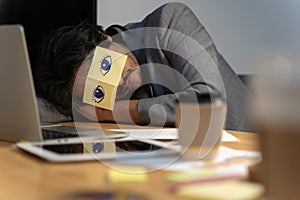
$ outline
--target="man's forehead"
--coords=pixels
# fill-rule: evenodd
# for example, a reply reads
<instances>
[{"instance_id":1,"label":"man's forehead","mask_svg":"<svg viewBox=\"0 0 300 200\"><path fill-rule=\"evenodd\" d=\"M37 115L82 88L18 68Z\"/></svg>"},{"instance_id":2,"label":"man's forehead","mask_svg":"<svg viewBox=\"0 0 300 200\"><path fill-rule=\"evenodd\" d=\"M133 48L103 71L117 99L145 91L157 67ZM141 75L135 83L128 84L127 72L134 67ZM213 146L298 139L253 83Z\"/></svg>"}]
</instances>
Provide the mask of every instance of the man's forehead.
<instances>
[{"instance_id":1,"label":"man's forehead","mask_svg":"<svg viewBox=\"0 0 300 200\"><path fill-rule=\"evenodd\" d=\"M83 75L87 75L89 70L91 66L92 58L91 59L87 59L83 61L78 70L78 74L79 73Z\"/></svg>"}]
</instances>

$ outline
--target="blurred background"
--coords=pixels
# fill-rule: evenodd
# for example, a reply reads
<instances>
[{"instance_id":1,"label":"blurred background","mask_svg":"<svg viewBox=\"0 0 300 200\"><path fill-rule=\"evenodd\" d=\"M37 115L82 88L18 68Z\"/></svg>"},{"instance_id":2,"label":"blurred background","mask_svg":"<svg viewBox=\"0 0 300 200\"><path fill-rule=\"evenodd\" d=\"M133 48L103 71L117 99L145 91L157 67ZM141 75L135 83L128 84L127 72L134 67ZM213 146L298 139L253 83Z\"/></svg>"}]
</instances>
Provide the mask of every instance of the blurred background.
<instances>
[{"instance_id":1,"label":"blurred background","mask_svg":"<svg viewBox=\"0 0 300 200\"><path fill-rule=\"evenodd\" d=\"M239 74L253 74L267 63L272 64L280 55L290 60L297 59L300 55L300 0L253 0L249 1L243 0L178 0L178 2L182 2L188 5L195 13L206 28L214 40L218 49L235 71ZM153 0L149 1L131 0L98 0L97 22L105 27L114 24L125 24L129 22L140 21L149 13L159 6L171 0Z\"/></svg>"},{"instance_id":2,"label":"blurred background","mask_svg":"<svg viewBox=\"0 0 300 200\"><path fill-rule=\"evenodd\" d=\"M294 65L299 62L298 58L300 54L300 22L300 0L253 0L249 1L243 0L177 0L188 5L195 13L206 28L214 40L218 49L236 72L241 75L253 74L263 68L270 69L278 59L287 61L290 65ZM128 23L142 20L145 16L164 3L171 2L171 0L153 0L149 1L131 0L30 0L23 1L19 0L0 0L0 24L19 23L24 26L31 60L34 69L34 61L38 43L42 40L43 35L47 33L54 28L65 25L76 24L83 20L88 20L93 23L97 23L106 27L112 24L117 24L124 25Z\"/></svg>"}]
</instances>

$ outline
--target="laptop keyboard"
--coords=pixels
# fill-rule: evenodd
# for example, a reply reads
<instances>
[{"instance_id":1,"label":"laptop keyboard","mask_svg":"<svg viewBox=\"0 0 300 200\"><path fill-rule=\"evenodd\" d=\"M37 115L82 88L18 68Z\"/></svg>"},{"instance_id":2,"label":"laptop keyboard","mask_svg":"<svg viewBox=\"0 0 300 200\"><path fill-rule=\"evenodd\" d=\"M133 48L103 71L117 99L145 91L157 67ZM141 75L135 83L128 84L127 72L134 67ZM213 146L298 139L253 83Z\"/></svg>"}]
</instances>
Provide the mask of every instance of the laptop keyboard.
<instances>
[{"instance_id":1,"label":"laptop keyboard","mask_svg":"<svg viewBox=\"0 0 300 200\"><path fill-rule=\"evenodd\" d=\"M79 153L83 153L83 144L68 144L66 145L61 144L57 145L45 145L44 144L43 149L45 149L49 150L55 153L62 154L70 154Z\"/></svg>"},{"instance_id":2,"label":"laptop keyboard","mask_svg":"<svg viewBox=\"0 0 300 200\"><path fill-rule=\"evenodd\" d=\"M78 137L78 134L70 133L64 133L52 130L50 130L42 129L42 135L44 140L53 139L63 138Z\"/></svg>"}]
</instances>

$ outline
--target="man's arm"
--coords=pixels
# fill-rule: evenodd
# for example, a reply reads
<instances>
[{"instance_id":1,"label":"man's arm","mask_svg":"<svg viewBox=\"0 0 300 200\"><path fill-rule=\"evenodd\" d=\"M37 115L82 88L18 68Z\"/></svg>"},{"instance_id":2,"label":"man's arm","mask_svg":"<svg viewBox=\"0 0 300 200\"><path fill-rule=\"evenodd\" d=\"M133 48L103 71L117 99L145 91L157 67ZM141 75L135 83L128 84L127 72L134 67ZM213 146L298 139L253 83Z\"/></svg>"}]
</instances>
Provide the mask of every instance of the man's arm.
<instances>
[{"instance_id":1,"label":"man's arm","mask_svg":"<svg viewBox=\"0 0 300 200\"><path fill-rule=\"evenodd\" d=\"M180 87L179 91L174 94L163 95L152 99L141 99L138 105L138 109L141 117L144 121L149 120L147 113L153 105L160 104L165 110L167 114L166 121L171 123L175 121L175 117L174 108L179 96L189 96L191 92L197 95L208 95L206 94L220 95L226 100L227 106L227 111L226 128L234 130L246 130L245 126L246 118L246 104L249 103L250 93L229 65L217 50L212 39L204 27L190 9L182 3L169 3L162 6L146 17L141 24L145 27L153 27L164 28L157 34L158 40L154 42L156 34L150 31L146 31L145 39L152 44L159 44L162 51L152 51L154 59L152 62L155 63L162 61L164 65L168 65L184 76L190 84L190 87ZM161 109L157 109L156 112L152 112L153 118L158 118L161 113ZM164 77L172 78L172 74ZM145 57L149 60L148 56Z\"/></svg>"},{"instance_id":2,"label":"man's arm","mask_svg":"<svg viewBox=\"0 0 300 200\"><path fill-rule=\"evenodd\" d=\"M112 111L92 106L88 105L80 106L77 110L80 114L89 119L93 121L106 122L113 121L118 122L129 123L133 123L141 124L143 123L138 112L138 100L125 100L123 101L116 101L115 103L114 110Z\"/></svg>"},{"instance_id":3,"label":"man's arm","mask_svg":"<svg viewBox=\"0 0 300 200\"><path fill-rule=\"evenodd\" d=\"M218 53L211 38L203 26L191 10L183 4L179 3L169 3L162 6L146 17L142 23L144 27L150 29L144 31L144 46L151 46L154 50L150 49L145 51L147 62L153 63L145 67L147 72L146 75L152 83L162 85L170 89L173 93L164 93L154 89L156 93L154 98L141 99L138 105L138 110L142 119L147 122L154 120L163 120L167 123L175 123L175 118L174 107L179 100L194 96L195 98L210 94L215 95L225 93L222 86L222 78L218 68L219 62ZM156 29L148 27L157 27ZM151 109L151 114L148 113Z\"/></svg>"}]
</instances>

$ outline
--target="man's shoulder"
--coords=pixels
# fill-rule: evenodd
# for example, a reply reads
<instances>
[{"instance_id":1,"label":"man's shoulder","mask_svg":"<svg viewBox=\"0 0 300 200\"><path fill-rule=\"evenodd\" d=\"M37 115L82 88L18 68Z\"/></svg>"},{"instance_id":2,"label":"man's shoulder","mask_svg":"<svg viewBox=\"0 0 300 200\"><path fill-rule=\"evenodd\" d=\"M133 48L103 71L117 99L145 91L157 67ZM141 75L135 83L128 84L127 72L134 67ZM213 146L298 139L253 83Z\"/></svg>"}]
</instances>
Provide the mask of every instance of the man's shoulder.
<instances>
[{"instance_id":1,"label":"man's shoulder","mask_svg":"<svg viewBox=\"0 0 300 200\"><path fill-rule=\"evenodd\" d=\"M187 5L177 2L170 2L172 3L167 3L159 7L149 14L140 22L134 23L130 23L124 26L128 29L146 27L168 27L168 24L172 22L173 21L175 21L181 17L182 12L192 12Z\"/></svg>"},{"instance_id":2,"label":"man's shoulder","mask_svg":"<svg viewBox=\"0 0 300 200\"><path fill-rule=\"evenodd\" d=\"M186 9L189 7L185 4L180 2L169 2L171 3L167 3L161 6L159 6L163 9L169 9L173 10L172 9L177 11L179 8L179 10L182 9Z\"/></svg>"},{"instance_id":3,"label":"man's shoulder","mask_svg":"<svg viewBox=\"0 0 300 200\"><path fill-rule=\"evenodd\" d=\"M191 12L191 11L188 7L188 6L182 3L176 2L171 2L173 3L168 3L161 6L151 13L149 16L154 15L154 21L155 19L159 19L159 20L162 25L164 24L171 23L169 22L177 19L181 17L181 15L184 11L188 11Z\"/></svg>"}]
</instances>

